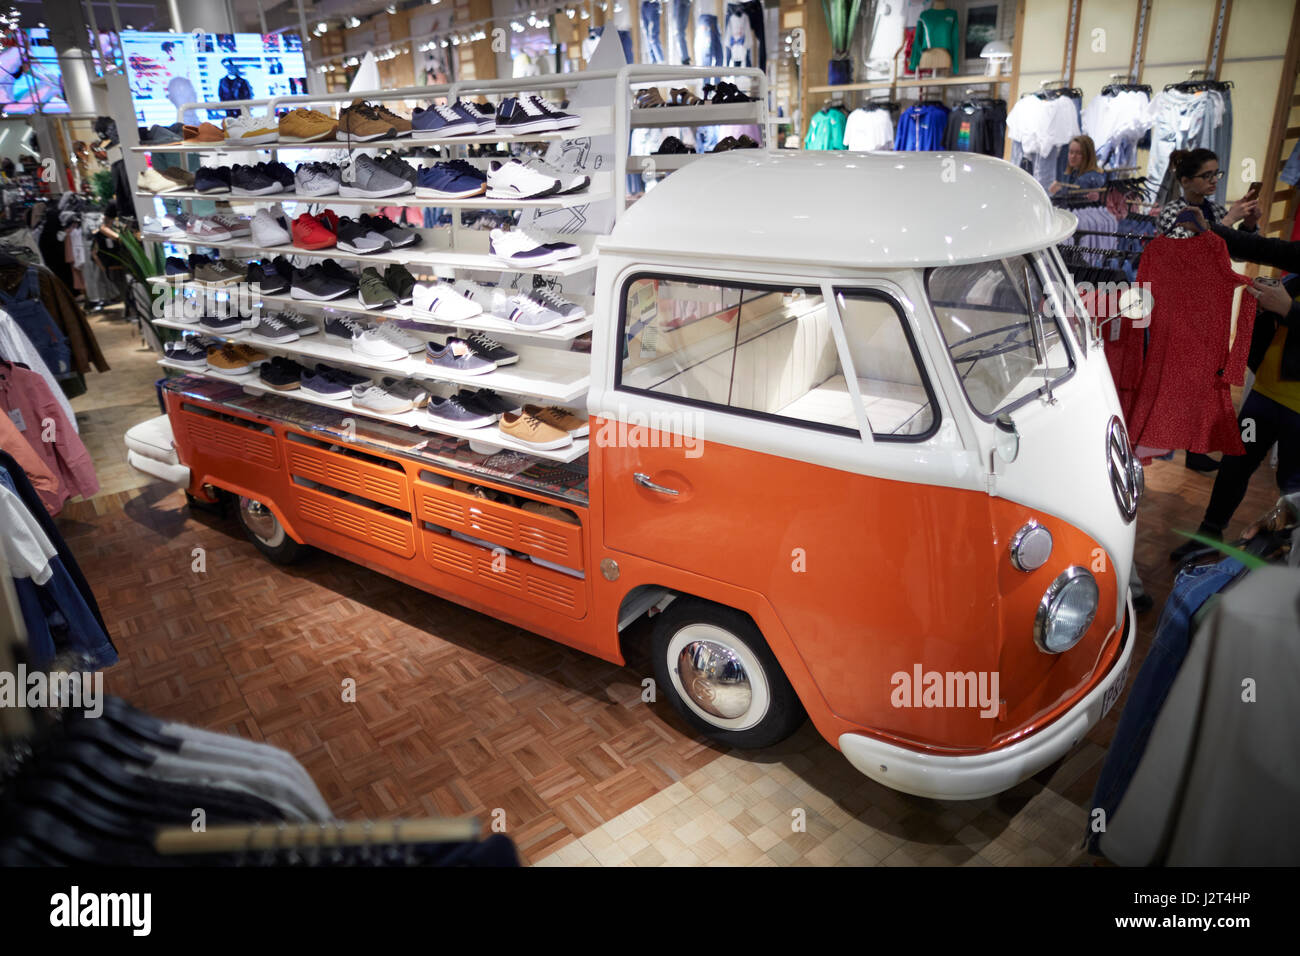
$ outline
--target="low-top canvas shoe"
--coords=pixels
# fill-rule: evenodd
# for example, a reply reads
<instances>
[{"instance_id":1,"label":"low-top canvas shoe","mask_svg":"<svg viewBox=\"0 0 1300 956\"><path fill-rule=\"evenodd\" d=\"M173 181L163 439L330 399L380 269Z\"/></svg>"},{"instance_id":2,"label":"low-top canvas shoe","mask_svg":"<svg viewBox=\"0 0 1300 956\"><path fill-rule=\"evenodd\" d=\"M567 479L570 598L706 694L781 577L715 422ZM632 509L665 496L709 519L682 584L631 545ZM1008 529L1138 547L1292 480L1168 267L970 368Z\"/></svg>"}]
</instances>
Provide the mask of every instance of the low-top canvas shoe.
<instances>
[{"instance_id":1,"label":"low-top canvas shoe","mask_svg":"<svg viewBox=\"0 0 1300 956\"><path fill-rule=\"evenodd\" d=\"M194 280L211 286L225 286L243 282L246 274L243 264L229 259L221 259L216 262L198 266L194 271Z\"/></svg>"},{"instance_id":2,"label":"low-top canvas shoe","mask_svg":"<svg viewBox=\"0 0 1300 956\"><path fill-rule=\"evenodd\" d=\"M189 190L193 188L195 180L195 175L187 170L177 166L170 166L160 170L163 177L180 186L182 190Z\"/></svg>"},{"instance_id":3,"label":"low-top canvas shoe","mask_svg":"<svg viewBox=\"0 0 1300 956\"><path fill-rule=\"evenodd\" d=\"M191 268L187 260L179 257L167 257L164 264L164 276L169 279L182 281L190 278L191 272Z\"/></svg>"},{"instance_id":4,"label":"low-top canvas shoe","mask_svg":"<svg viewBox=\"0 0 1300 956\"><path fill-rule=\"evenodd\" d=\"M451 107L455 112L475 123L477 133L481 134L495 132L495 109L485 104L475 104L464 101L458 99ZM482 111L478 108L482 105Z\"/></svg>"},{"instance_id":5,"label":"low-top canvas shoe","mask_svg":"<svg viewBox=\"0 0 1300 956\"><path fill-rule=\"evenodd\" d=\"M520 402L503 397L491 389L482 388L472 391L463 389L456 394L464 402L471 397L474 404L492 412L497 416L506 412L519 412L522 407Z\"/></svg>"},{"instance_id":6,"label":"low-top canvas shoe","mask_svg":"<svg viewBox=\"0 0 1300 956\"><path fill-rule=\"evenodd\" d=\"M543 113L537 106L524 97L507 97L502 100L497 109L495 119L496 132L509 134L549 132L559 129L556 119Z\"/></svg>"},{"instance_id":7,"label":"low-top canvas shoe","mask_svg":"<svg viewBox=\"0 0 1300 956\"><path fill-rule=\"evenodd\" d=\"M192 368L204 368L207 363L207 350L199 345L192 336L187 336L179 341L164 343L164 355L167 360L179 365Z\"/></svg>"},{"instance_id":8,"label":"low-top canvas shoe","mask_svg":"<svg viewBox=\"0 0 1300 956\"><path fill-rule=\"evenodd\" d=\"M210 314L202 316L199 320L199 324L204 331L220 336L232 335L240 331L244 325L239 315L216 315Z\"/></svg>"},{"instance_id":9,"label":"low-top canvas shoe","mask_svg":"<svg viewBox=\"0 0 1300 956\"><path fill-rule=\"evenodd\" d=\"M555 122L557 130L571 129L581 124L581 118L577 115L563 111L536 95L527 95L521 98L536 107L541 114L550 118Z\"/></svg>"},{"instance_id":10,"label":"low-top canvas shoe","mask_svg":"<svg viewBox=\"0 0 1300 956\"><path fill-rule=\"evenodd\" d=\"M454 426L465 428L477 428L489 426L496 422L498 417L485 409L476 407L465 401L458 395L448 397L430 396L427 408L427 412L434 425Z\"/></svg>"},{"instance_id":11,"label":"low-top canvas shoe","mask_svg":"<svg viewBox=\"0 0 1300 956\"><path fill-rule=\"evenodd\" d=\"M195 177L194 191L203 194L226 193L231 192L231 173L229 168L224 166L216 167L205 167L198 168Z\"/></svg>"},{"instance_id":12,"label":"low-top canvas shoe","mask_svg":"<svg viewBox=\"0 0 1300 956\"><path fill-rule=\"evenodd\" d=\"M229 215L222 213L215 213L209 218L220 226L224 228L235 238L247 237L251 236L251 228L249 220L243 217Z\"/></svg>"},{"instance_id":13,"label":"low-top canvas shoe","mask_svg":"<svg viewBox=\"0 0 1300 956\"><path fill-rule=\"evenodd\" d=\"M442 371L471 375L483 375L495 371L496 365L476 353L465 340L450 336L442 346L432 341L425 347L426 360L429 364Z\"/></svg>"},{"instance_id":14,"label":"low-top canvas shoe","mask_svg":"<svg viewBox=\"0 0 1300 956\"><path fill-rule=\"evenodd\" d=\"M433 283L415 283L412 296L412 318L419 320L434 320L439 323L452 324L478 316L483 313L483 306L465 297L451 283L440 281Z\"/></svg>"},{"instance_id":15,"label":"low-top canvas shoe","mask_svg":"<svg viewBox=\"0 0 1300 956\"><path fill-rule=\"evenodd\" d=\"M413 407L422 407L428 404L430 396L428 387L414 378L399 379L391 377L386 377L381 380L381 384L392 394L408 399L412 402Z\"/></svg>"},{"instance_id":16,"label":"low-top canvas shoe","mask_svg":"<svg viewBox=\"0 0 1300 956\"><path fill-rule=\"evenodd\" d=\"M391 322L381 322L376 330L383 338L409 353L423 352L425 341L413 335Z\"/></svg>"},{"instance_id":17,"label":"low-top canvas shoe","mask_svg":"<svg viewBox=\"0 0 1300 956\"><path fill-rule=\"evenodd\" d=\"M543 331L563 324L568 320L555 310L521 294L512 295L498 289L493 298L492 315L522 330L531 331Z\"/></svg>"},{"instance_id":18,"label":"low-top canvas shoe","mask_svg":"<svg viewBox=\"0 0 1300 956\"><path fill-rule=\"evenodd\" d=\"M186 235L185 230L176 224L174 220L168 217L145 217L141 224L141 233L146 238L164 240L183 239Z\"/></svg>"},{"instance_id":19,"label":"low-top canvas shoe","mask_svg":"<svg viewBox=\"0 0 1300 956\"><path fill-rule=\"evenodd\" d=\"M228 343L210 349L207 356L207 367L216 372L234 375L243 375L254 372L253 366L249 359L232 344Z\"/></svg>"},{"instance_id":20,"label":"low-top canvas shoe","mask_svg":"<svg viewBox=\"0 0 1300 956\"><path fill-rule=\"evenodd\" d=\"M565 432L574 438L585 437L589 434L589 420L576 414L565 408L558 406L540 407L526 404L524 411L548 424Z\"/></svg>"},{"instance_id":21,"label":"low-top canvas shoe","mask_svg":"<svg viewBox=\"0 0 1300 956\"><path fill-rule=\"evenodd\" d=\"M409 182L385 170L374 160L367 156L362 155L355 158L344 172L339 188L340 197L365 198L380 198L411 192L413 188Z\"/></svg>"},{"instance_id":22,"label":"low-top canvas shoe","mask_svg":"<svg viewBox=\"0 0 1300 956\"><path fill-rule=\"evenodd\" d=\"M216 242L228 241L234 238L230 230L221 224L213 217L196 217L190 221L186 229L187 234L190 238L203 241Z\"/></svg>"},{"instance_id":23,"label":"low-top canvas shoe","mask_svg":"<svg viewBox=\"0 0 1300 956\"><path fill-rule=\"evenodd\" d=\"M351 338L351 349L359 355L379 361L390 362L408 358L409 350L396 344L376 327L364 327Z\"/></svg>"},{"instance_id":24,"label":"low-top canvas shoe","mask_svg":"<svg viewBox=\"0 0 1300 956\"><path fill-rule=\"evenodd\" d=\"M590 184L590 177L581 174L565 172L543 161L539 158L533 158L524 163L526 167L544 177L555 178L561 185L556 195L566 195L579 192L587 188Z\"/></svg>"},{"instance_id":25,"label":"low-top canvas shoe","mask_svg":"<svg viewBox=\"0 0 1300 956\"><path fill-rule=\"evenodd\" d=\"M568 433L526 412L514 413L506 412L500 419L499 428L502 434L535 448L545 450L556 449L570 445L573 439Z\"/></svg>"},{"instance_id":26,"label":"low-top canvas shoe","mask_svg":"<svg viewBox=\"0 0 1300 956\"><path fill-rule=\"evenodd\" d=\"M201 122L191 135L186 135L183 142L187 145L215 145L224 143L225 133L220 127L208 122Z\"/></svg>"},{"instance_id":27,"label":"low-top canvas shoe","mask_svg":"<svg viewBox=\"0 0 1300 956\"><path fill-rule=\"evenodd\" d=\"M255 145L275 142L278 138L278 123L275 118L262 115L253 115L251 110L244 110L239 116L227 118L224 123L226 141L227 145Z\"/></svg>"},{"instance_id":28,"label":"low-top canvas shoe","mask_svg":"<svg viewBox=\"0 0 1300 956\"><path fill-rule=\"evenodd\" d=\"M493 162L487 176L487 199L522 200L540 198L558 193L562 187L562 181L555 176L545 174L517 160L513 159L503 163Z\"/></svg>"},{"instance_id":29,"label":"low-top canvas shoe","mask_svg":"<svg viewBox=\"0 0 1300 956\"><path fill-rule=\"evenodd\" d=\"M146 167L139 175L137 181L137 191L157 194L175 192L185 189L183 185L165 177L152 167Z\"/></svg>"},{"instance_id":30,"label":"low-top canvas shoe","mask_svg":"<svg viewBox=\"0 0 1300 956\"><path fill-rule=\"evenodd\" d=\"M321 196L338 194L340 183L340 171L338 165L333 163L307 163L299 166L295 172L295 193L300 196Z\"/></svg>"},{"instance_id":31,"label":"low-top canvas shoe","mask_svg":"<svg viewBox=\"0 0 1300 956\"><path fill-rule=\"evenodd\" d=\"M351 390L354 383L347 382L338 374L338 370L322 365L318 365L313 369L304 368L300 376L300 388L303 393L317 398L335 401L342 401L351 397Z\"/></svg>"},{"instance_id":32,"label":"low-top canvas shoe","mask_svg":"<svg viewBox=\"0 0 1300 956\"><path fill-rule=\"evenodd\" d=\"M182 142L184 134L184 126L178 123L169 126L153 125L139 134L139 139L141 146L161 146L178 144Z\"/></svg>"},{"instance_id":33,"label":"low-top canvas shoe","mask_svg":"<svg viewBox=\"0 0 1300 956\"><path fill-rule=\"evenodd\" d=\"M265 340L279 344L295 341L299 338L299 333L275 316L269 315L262 315L252 327L251 334Z\"/></svg>"},{"instance_id":34,"label":"low-top canvas shoe","mask_svg":"<svg viewBox=\"0 0 1300 956\"><path fill-rule=\"evenodd\" d=\"M517 363L519 359L518 355L484 333L476 331L465 336L465 341L476 354L492 363L498 367L502 367Z\"/></svg>"},{"instance_id":35,"label":"low-top canvas shoe","mask_svg":"<svg viewBox=\"0 0 1300 956\"><path fill-rule=\"evenodd\" d=\"M315 323L292 310L283 310L274 314L278 320L296 332L301 336L305 336L318 333L320 329Z\"/></svg>"},{"instance_id":36,"label":"low-top canvas shoe","mask_svg":"<svg viewBox=\"0 0 1300 956\"><path fill-rule=\"evenodd\" d=\"M561 316L563 321L576 321L586 318L587 314L585 308L565 298L552 290L543 288L535 288L524 293L527 297L541 306Z\"/></svg>"},{"instance_id":37,"label":"low-top canvas shoe","mask_svg":"<svg viewBox=\"0 0 1300 956\"><path fill-rule=\"evenodd\" d=\"M354 406L383 414L398 414L411 410L415 405L410 399L397 394L378 384L371 383L354 386L350 392Z\"/></svg>"},{"instance_id":38,"label":"low-top canvas shoe","mask_svg":"<svg viewBox=\"0 0 1300 956\"><path fill-rule=\"evenodd\" d=\"M284 226L282 222L276 218L267 209L259 209L253 216L250 222L250 231L253 242L260 247L274 247L291 243L291 234Z\"/></svg>"},{"instance_id":39,"label":"low-top canvas shoe","mask_svg":"<svg viewBox=\"0 0 1300 956\"><path fill-rule=\"evenodd\" d=\"M283 143L296 143L313 142L333 137L338 128L337 122L331 116L317 110L304 108L296 108L279 117L278 124L279 141Z\"/></svg>"},{"instance_id":40,"label":"low-top canvas shoe","mask_svg":"<svg viewBox=\"0 0 1300 956\"><path fill-rule=\"evenodd\" d=\"M436 140L477 133L478 125L476 121L449 106L441 105L424 109L417 107L413 112L411 121L412 127L412 138L418 140Z\"/></svg>"},{"instance_id":41,"label":"low-top canvas shoe","mask_svg":"<svg viewBox=\"0 0 1300 956\"><path fill-rule=\"evenodd\" d=\"M489 252L496 257L524 267L539 267L549 265L580 254L580 248L571 243L549 243L544 237L533 235L522 229L505 230L498 228L490 231Z\"/></svg>"},{"instance_id":42,"label":"low-top canvas shoe","mask_svg":"<svg viewBox=\"0 0 1300 956\"><path fill-rule=\"evenodd\" d=\"M286 391L299 389L301 385L301 379L306 370L302 365L284 356L275 356L268 362L261 365L258 371L259 380L265 385L278 391Z\"/></svg>"}]
</instances>

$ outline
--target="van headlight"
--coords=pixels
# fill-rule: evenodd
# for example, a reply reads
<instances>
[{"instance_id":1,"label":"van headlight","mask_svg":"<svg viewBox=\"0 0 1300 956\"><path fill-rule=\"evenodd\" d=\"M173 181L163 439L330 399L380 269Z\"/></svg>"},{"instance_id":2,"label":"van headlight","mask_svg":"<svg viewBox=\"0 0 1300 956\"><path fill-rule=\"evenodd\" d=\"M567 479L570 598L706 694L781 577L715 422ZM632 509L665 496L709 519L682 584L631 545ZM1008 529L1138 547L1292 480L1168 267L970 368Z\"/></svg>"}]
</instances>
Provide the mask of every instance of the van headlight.
<instances>
[{"instance_id":1,"label":"van headlight","mask_svg":"<svg viewBox=\"0 0 1300 956\"><path fill-rule=\"evenodd\" d=\"M1034 640L1040 650L1050 654L1059 654L1073 647L1086 633L1095 616L1099 601L1099 588L1093 576L1085 567L1073 566L1061 573L1048 588L1040 602L1034 624Z\"/></svg>"}]
</instances>

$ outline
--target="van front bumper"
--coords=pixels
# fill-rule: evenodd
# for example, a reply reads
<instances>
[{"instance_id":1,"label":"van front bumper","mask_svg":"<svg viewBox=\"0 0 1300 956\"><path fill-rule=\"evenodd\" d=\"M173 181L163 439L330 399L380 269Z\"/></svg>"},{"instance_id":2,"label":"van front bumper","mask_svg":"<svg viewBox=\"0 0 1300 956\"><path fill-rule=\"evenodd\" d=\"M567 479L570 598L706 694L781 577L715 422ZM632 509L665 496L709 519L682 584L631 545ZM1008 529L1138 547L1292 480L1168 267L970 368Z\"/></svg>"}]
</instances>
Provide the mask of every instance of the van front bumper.
<instances>
[{"instance_id":1,"label":"van front bumper","mask_svg":"<svg viewBox=\"0 0 1300 956\"><path fill-rule=\"evenodd\" d=\"M928 754L893 745L859 734L845 733L838 740L840 750L855 768L870 778L893 789L923 797L944 800L973 800L997 794L1036 774L1072 749L1101 718L1107 701L1115 701L1124 688L1135 639L1135 615L1130 597L1127 601L1121 653L1103 680L1068 712L1033 735L994 751L968 756L952 756Z\"/></svg>"}]
</instances>

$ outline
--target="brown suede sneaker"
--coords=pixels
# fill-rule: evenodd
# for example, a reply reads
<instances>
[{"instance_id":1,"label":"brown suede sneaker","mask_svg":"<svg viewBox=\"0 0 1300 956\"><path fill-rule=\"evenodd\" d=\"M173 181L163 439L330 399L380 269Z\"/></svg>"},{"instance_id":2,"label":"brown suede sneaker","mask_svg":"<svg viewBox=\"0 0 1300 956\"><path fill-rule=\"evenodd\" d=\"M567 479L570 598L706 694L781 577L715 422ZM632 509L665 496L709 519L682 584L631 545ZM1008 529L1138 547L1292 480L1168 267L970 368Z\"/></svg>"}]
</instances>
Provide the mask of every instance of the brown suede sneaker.
<instances>
[{"instance_id":1,"label":"brown suede sneaker","mask_svg":"<svg viewBox=\"0 0 1300 956\"><path fill-rule=\"evenodd\" d=\"M392 123L381 118L377 111L358 98L352 105L341 110L338 123L338 130L334 138L344 141L370 141L386 138L395 138L397 133Z\"/></svg>"}]
</instances>

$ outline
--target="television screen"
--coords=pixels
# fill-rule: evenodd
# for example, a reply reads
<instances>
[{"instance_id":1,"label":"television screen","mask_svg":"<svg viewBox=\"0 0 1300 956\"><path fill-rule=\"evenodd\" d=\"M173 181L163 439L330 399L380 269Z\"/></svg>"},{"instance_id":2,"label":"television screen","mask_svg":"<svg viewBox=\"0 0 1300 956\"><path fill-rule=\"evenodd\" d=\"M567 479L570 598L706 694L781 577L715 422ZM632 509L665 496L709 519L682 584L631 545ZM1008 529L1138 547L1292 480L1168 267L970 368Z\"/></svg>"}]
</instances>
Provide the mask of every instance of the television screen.
<instances>
[{"instance_id":1,"label":"television screen","mask_svg":"<svg viewBox=\"0 0 1300 956\"><path fill-rule=\"evenodd\" d=\"M254 99L306 93L306 69L300 40L296 34L187 34L122 31L121 44L138 125L169 125L177 120L176 110L181 104L204 101ZM205 120L218 124L233 111L222 109L189 110L184 122L194 125Z\"/></svg>"},{"instance_id":2,"label":"television screen","mask_svg":"<svg viewBox=\"0 0 1300 956\"><path fill-rule=\"evenodd\" d=\"M0 103L6 115L29 114L37 111L38 104L41 111L49 113L69 113L61 81L61 70L55 49L50 42L47 28L32 28L6 34L0 41Z\"/></svg>"}]
</instances>

